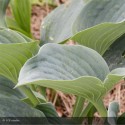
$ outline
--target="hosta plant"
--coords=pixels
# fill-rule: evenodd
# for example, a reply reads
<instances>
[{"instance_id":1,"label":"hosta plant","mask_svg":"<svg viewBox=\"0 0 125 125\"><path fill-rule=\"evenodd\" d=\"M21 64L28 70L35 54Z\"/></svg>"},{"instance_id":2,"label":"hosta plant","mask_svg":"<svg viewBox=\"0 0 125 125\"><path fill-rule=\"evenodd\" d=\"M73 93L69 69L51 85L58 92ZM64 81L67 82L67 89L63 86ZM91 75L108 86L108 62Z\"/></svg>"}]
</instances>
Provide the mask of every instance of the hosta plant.
<instances>
[{"instance_id":1,"label":"hosta plant","mask_svg":"<svg viewBox=\"0 0 125 125\"><path fill-rule=\"evenodd\" d=\"M66 5L61 5L45 18L41 27L41 43L39 47L38 43L32 37L30 30L30 0L27 0L28 4L24 5L24 0L20 1L20 10L18 0L11 0L11 8L14 16L12 28L9 22L13 21L8 19L5 22L5 10L10 0L0 0L0 51L0 117L40 117L46 119L46 124L61 124L59 117L52 103L47 101L45 94L46 88L49 88L61 91L68 94L74 94L76 97L76 103L73 109L72 117L77 117L81 118L88 117L93 117L95 112L98 111L99 115L104 118L105 124L110 124L124 123L124 113L121 117L117 118L117 114L120 106L115 102L110 103L108 112L103 103L103 98L118 82L124 82L125 71L124 64L124 42L125 24L123 15L118 16L118 12L124 14L123 6L125 5L123 0L116 1L112 0L77 0L79 1L74 0ZM69 40L73 40L80 45L62 45ZM111 6L114 6L113 11L107 12ZM28 18L24 17L25 13L21 13L22 8L26 14ZM72 124L75 122L71 120L67 124ZM113 117L113 119L108 118L106 121L105 117ZM86 108L83 104L87 102ZM101 10L99 14L97 10ZM12 29L7 28L8 25ZM52 120L52 117L57 118ZM82 120L78 123L81 124ZM38 92L38 87L40 91ZM122 6L120 10L120 6Z\"/></svg>"}]
</instances>

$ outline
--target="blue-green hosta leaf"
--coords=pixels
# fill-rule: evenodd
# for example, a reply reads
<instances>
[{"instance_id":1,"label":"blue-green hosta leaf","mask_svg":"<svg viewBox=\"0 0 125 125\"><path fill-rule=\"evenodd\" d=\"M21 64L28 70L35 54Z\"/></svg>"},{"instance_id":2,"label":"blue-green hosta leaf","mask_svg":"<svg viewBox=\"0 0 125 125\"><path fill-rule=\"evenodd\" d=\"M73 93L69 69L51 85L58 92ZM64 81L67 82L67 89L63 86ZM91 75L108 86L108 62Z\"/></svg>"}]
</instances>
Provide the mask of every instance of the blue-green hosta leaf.
<instances>
[{"instance_id":1,"label":"blue-green hosta leaf","mask_svg":"<svg viewBox=\"0 0 125 125\"><path fill-rule=\"evenodd\" d=\"M120 22L124 20L125 18L125 10L124 12L125 5L125 1L123 0L93 0L90 2L83 8L75 22L73 26L73 32L76 33L82 30L93 26L101 23L108 22Z\"/></svg>"},{"instance_id":2,"label":"blue-green hosta leaf","mask_svg":"<svg viewBox=\"0 0 125 125\"><path fill-rule=\"evenodd\" d=\"M6 29L8 28L4 29L0 29L0 44L4 44L15 43L31 42L34 41L24 35L10 29Z\"/></svg>"},{"instance_id":3,"label":"blue-green hosta leaf","mask_svg":"<svg viewBox=\"0 0 125 125\"><path fill-rule=\"evenodd\" d=\"M27 98L25 94L24 96L24 93L20 90L16 88L15 90L14 88L15 84L11 81L4 77L0 76L0 98L4 98L15 99L20 99L28 104L32 106L33 106L32 103L28 97ZM40 96L38 93L35 93L35 95L38 99L39 97L40 102L41 102L45 103L46 101L43 96L43 99L41 94ZM29 103L30 101L30 104Z\"/></svg>"},{"instance_id":4,"label":"blue-green hosta leaf","mask_svg":"<svg viewBox=\"0 0 125 125\"><path fill-rule=\"evenodd\" d=\"M64 4L58 7L47 16L43 22L41 26L41 42L43 42L42 44L50 42L55 42L57 43L62 41L72 36L72 27L73 23L76 19L82 8L87 2L85 2L82 0L72 0L72 3L70 0L70 3L66 4Z\"/></svg>"},{"instance_id":5,"label":"blue-green hosta leaf","mask_svg":"<svg viewBox=\"0 0 125 125\"><path fill-rule=\"evenodd\" d=\"M35 107L44 113L46 117L59 117L53 105L51 104L53 103L43 103L38 105Z\"/></svg>"},{"instance_id":6,"label":"blue-green hosta leaf","mask_svg":"<svg viewBox=\"0 0 125 125\"><path fill-rule=\"evenodd\" d=\"M37 105L36 108L43 112L46 117L47 117L49 122L53 124L58 124L56 123L61 124L60 121L59 117L56 111L56 110L52 104L53 103L44 103Z\"/></svg>"},{"instance_id":7,"label":"blue-green hosta leaf","mask_svg":"<svg viewBox=\"0 0 125 125\"><path fill-rule=\"evenodd\" d=\"M16 22L20 28L21 29L26 32L28 33L26 35L30 37L32 37L30 28L31 16L31 0L21 0L19 1L15 0L11 0L11 7L13 14L14 18L16 21Z\"/></svg>"},{"instance_id":8,"label":"blue-green hosta leaf","mask_svg":"<svg viewBox=\"0 0 125 125\"><path fill-rule=\"evenodd\" d=\"M20 100L8 98L0 98L0 117L45 117L45 115L40 111L36 109L32 108L25 103L21 102Z\"/></svg>"},{"instance_id":9,"label":"blue-green hosta leaf","mask_svg":"<svg viewBox=\"0 0 125 125\"><path fill-rule=\"evenodd\" d=\"M25 96L19 89L14 89L14 83L11 82L11 81L4 77L0 76L0 99L2 97L6 98L4 97L8 98L19 99L26 97Z\"/></svg>"},{"instance_id":10,"label":"blue-green hosta leaf","mask_svg":"<svg viewBox=\"0 0 125 125\"><path fill-rule=\"evenodd\" d=\"M34 80L39 78L40 76L42 79L61 80L72 80L78 78L82 76L93 76L98 78L102 80L104 80L109 71L108 67L106 63L100 55L95 51L89 48L82 46L79 45L75 46L61 45L49 43L50 44L45 45L42 47L41 48L38 54L38 55L31 59L25 64L20 73L19 80L20 82L27 81L27 82L31 80L32 77Z\"/></svg>"},{"instance_id":11,"label":"blue-green hosta leaf","mask_svg":"<svg viewBox=\"0 0 125 125\"><path fill-rule=\"evenodd\" d=\"M13 81L15 83L17 83L18 75L20 70L23 65L27 60L28 59L35 55L39 48L36 42L32 42L28 43L23 43L7 44L0 44L0 75L4 76L9 79Z\"/></svg>"},{"instance_id":12,"label":"blue-green hosta leaf","mask_svg":"<svg viewBox=\"0 0 125 125\"><path fill-rule=\"evenodd\" d=\"M125 33L125 22L120 22L122 23L108 23L100 24L88 29L82 31L72 37L71 39L77 42L82 45L89 47L95 50L101 54L102 56L110 46L113 43Z\"/></svg>"},{"instance_id":13,"label":"blue-green hosta leaf","mask_svg":"<svg viewBox=\"0 0 125 125\"><path fill-rule=\"evenodd\" d=\"M72 93L76 95L80 95L78 93L81 93L80 96L85 97L92 100L97 100L101 96L104 91L100 85L101 84L101 80L104 80L106 76L109 72L108 66L107 65L101 56L95 51L89 48L78 45L79 46L72 46L53 44L47 44L42 47L41 48L38 54L38 55L31 59L25 64L20 73L19 80L19 85L22 84L28 83L33 81L37 81L36 84L40 84L38 82L43 81L40 83L44 82L46 88L46 85L53 88L54 89L62 90L64 92L67 92L67 90L65 91L65 86L68 90L68 93ZM90 89L91 91L87 90L89 89L84 89L84 87L78 87L80 89L79 92L74 89L75 87L83 85L84 86L83 81L84 81L86 87ZM96 89L90 86L92 84L97 87ZM56 82L61 86L56 87ZM94 94L90 92L94 90L95 95L92 95ZM78 78L82 76L86 76L87 77ZM71 90L69 89L71 85L72 84ZM62 80L59 83L58 82L58 80ZM47 84L51 82L51 85ZM94 76L95 77L90 77L90 76ZM85 91L85 93L82 92Z\"/></svg>"},{"instance_id":14,"label":"blue-green hosta leaf","mask_svg":"<svg viewBox=\"0 0 125 125\"><path fill-rule=\"evenodd\" d=\"M118 68L113 70L112 70L109 75L105 78L104 83L106 92L107 90L108 92L111 88L112 90L112 87L116 84L122 79L123 79L123 78L125 75L125 68Z\"/></svg>"},{"instance_id":15,"label":"blue-green hosta leaf","mask_svg":"<svg viewBox=\"0 0 125 125\"><path fill-rule=\"evenodd\" d=\"M47 87L67 93L76 95L87 99L94 104L97 109L98 109L98 105L102 106L102 104L98 102L118 81L122 79L123 75L125 75L124 70L125 72L125 69L117 69L113 71L107 76L109 72L108 66L107 65L101 56L95 51L89 48L83 46L77 45L79 46L72 46L53 44L47 44L43 46L42 46L38 54L34 57L30 59L26 62L21 70L19 77L19 80L17 86L25 85L30 84L35 84L40 85L44 87ZM120 72L121 74L118 73Z\"/></svg>"},{"instance_id":16,"label":"blue-green hosta leaf","mask_svg":"<svg viewBox=\"0 0 125 125\"><path fill-rule=\"evenodd\" d=\"M104 58L108 64L110 69L112 70L112 69L120 67L125 67L125 35L123 35L123 36L116 40L109 48L104 54Z\"/></svg>"},{"instance_id":17,"label":"blue-green hosta leaf","mask_svg":"<svg viewBox=\"0 0 125 125\"><path fill-rule=\"evenodd\" d=\"M119 106L118 102L112 102L109 104L108 113L108 123L110 123L110 125L117 125L117 117L119 110Z\"/></svg>"},{"instance_id":18,"label":"blue-green hosta leaf","mask_svg":"<svg viewBox=\"0 0 125 125\"><path fill-rule=\"evenodd\" d=\"M0 28L2 28L6 27L5 16L6 9L10 0L0 0Z\"/></svg>"}]
</instances>

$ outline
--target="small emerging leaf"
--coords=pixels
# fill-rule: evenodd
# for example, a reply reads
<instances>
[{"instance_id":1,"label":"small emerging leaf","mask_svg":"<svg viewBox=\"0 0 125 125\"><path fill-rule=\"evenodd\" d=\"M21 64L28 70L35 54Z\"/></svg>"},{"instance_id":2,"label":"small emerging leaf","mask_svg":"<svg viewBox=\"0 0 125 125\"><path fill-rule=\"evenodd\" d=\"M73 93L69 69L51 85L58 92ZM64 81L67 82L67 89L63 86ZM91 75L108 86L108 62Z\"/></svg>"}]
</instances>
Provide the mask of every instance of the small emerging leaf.
<instances>
[{"instance_id":1,"label":"small emerging leaf","mask_svg":"<svg viewBox=\"0 0 125 125\"><path fill-rule=\"evenodd\" d=\"M116 102L111 102L108 109L108 121L110 124L111 125L118 125L116 124L117 120L117 115L119 111L119 104Z\"/></svg>"},{"instance_id":2,"label":"small emerging leaf","mask_svg":"<svg viewBox=\"0 0 125 125\"><path fill-rule=\"evenodd\" d=\"M104 56L104 58L108 64L110 69L111 69L111 70L116 68L123 67L125 66L125 35L122 36L113 43L105 53Z\"/></svg>"}]
</instances>

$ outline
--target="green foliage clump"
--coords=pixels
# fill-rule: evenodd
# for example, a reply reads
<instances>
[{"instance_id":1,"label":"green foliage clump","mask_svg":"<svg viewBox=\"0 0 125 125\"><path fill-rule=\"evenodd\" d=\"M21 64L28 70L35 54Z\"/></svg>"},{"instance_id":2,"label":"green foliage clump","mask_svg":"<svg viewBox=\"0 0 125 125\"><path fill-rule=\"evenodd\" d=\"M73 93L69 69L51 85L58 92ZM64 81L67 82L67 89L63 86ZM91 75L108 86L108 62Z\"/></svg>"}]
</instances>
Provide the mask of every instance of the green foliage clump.
<instances>
[{"instance_id":1,"label":"green foliage clump","mask_svg":"<svg viewBox=\"0 0 125 125\"><path fill-rule=\"evenodd\" d=\"M72 117L93 117L95 112L98 111L101 117L108 117L103 124L117 124L125 123L125 113L118 117L117 114L119 110L119 105L116 101L111 103L108 110L104 107L103 98L119 81L124 81L125 71L125 63L124 54L125 48L124 44L125 34L124 10L125 2L122 0L77 0L73 0L67 4L64 4L58 7L45 18L41 26L41 34L40 45L33 39L30 28L31 12L31 3L34 1L26 0L11 0L10 4L13 14L13 18L5 18L5 13L9 0L0 0L0 73L0 117L42 117L46 118L46 123L51 124L60 124L60 119L55 109L51 103L47 101L45 94L46 88L57 90L70 94L74 94L76 97L76 103L73 109ZM65 43L71 40L80 45L66 45ZM54 121L47 118L49 117L55 117ZM83 106L85 102L89 102L86 107ZM92 125L92 118L88 123ZM36 92L39 87L40 93ZM73 124L72 120L69 124Z\"/></svg>"}]
</instances>

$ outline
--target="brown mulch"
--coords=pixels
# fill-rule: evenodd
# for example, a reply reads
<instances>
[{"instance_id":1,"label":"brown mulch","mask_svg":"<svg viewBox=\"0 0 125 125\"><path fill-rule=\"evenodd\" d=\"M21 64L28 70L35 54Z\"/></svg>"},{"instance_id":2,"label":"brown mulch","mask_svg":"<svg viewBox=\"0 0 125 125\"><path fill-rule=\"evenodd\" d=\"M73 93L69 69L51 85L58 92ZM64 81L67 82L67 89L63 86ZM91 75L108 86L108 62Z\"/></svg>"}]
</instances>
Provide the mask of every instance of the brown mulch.
<instances>
[{"instance_id":1,"label":"brown mulch","mask_svg":"<svg viewBox=\"0 0 125 125\"><path fill-rule=\"evenodd\" d=\"M115 86L107 95L106 97L105 95L104 102L106 107L108 107L109 103L115 100L116 101L118 102L120 106L120 110L119 114L121 114L125 112L125 82L124 81L120 83Z\"/></svg>"},{"instance_id":2,"label":"brown mulch","mask_svg":"<svg viewBox=\"0 0 125 125\"><path fill-rule=\"evenodd\" d=\"M49 13L55 8L47 5L43 6L37 5L33 5L32 7L32 11L31 26L31 30L33 35L35 39L39 40L40 38L40 29L41 23L43 20L48 14Z\"/></svg>"}]
</instances>

